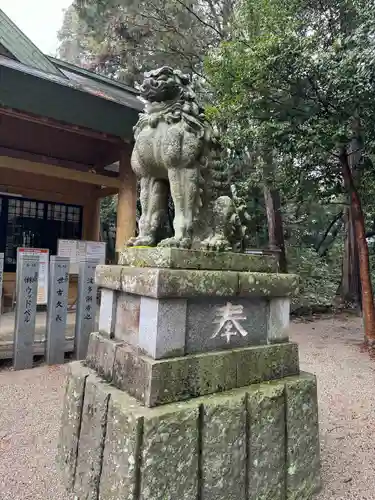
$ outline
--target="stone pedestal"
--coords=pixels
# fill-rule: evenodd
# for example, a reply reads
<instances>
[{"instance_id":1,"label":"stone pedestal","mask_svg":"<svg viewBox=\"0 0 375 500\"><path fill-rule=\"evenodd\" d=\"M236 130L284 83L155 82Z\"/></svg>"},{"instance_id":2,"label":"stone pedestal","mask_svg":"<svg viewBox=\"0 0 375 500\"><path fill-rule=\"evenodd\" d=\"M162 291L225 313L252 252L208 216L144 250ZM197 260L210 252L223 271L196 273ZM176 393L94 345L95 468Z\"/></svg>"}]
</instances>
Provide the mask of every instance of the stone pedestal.
<instances>
[{"instance_id":1,"label":"stone pedestal","mask_svg":"<svg viewBox=\"0 0 375 500\"><path fill-rule=\"evenodd\" d=\"M85 363L72 363L69 369L58 454L66 485L79 499L185 500L308 500L320 487L318 415L315 376L299 372L298 347L288 340L289 298L298 288L297 276L277 274L274 257L265 255L214 254L174 249L132 248L123 253L120 266L98 266L95 283L105 291L100 311L100 332L91 334Z\"/></svg>"}]
</instances>

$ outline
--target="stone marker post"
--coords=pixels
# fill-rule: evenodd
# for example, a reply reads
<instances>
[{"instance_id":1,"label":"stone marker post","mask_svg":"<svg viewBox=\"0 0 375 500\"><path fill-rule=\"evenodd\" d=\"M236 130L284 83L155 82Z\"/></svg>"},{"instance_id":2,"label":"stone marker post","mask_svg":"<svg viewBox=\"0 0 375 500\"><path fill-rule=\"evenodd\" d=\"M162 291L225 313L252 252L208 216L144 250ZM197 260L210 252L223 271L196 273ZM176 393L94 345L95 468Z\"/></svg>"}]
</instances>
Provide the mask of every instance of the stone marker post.
<instances>
[{"instance_id":1,"label":"stone marker post","mask_svg":"<svg viewBox=\"0 0 375 500\"><path fill-rule=\"evenodd\" d=\"M24 255L18 259L16 283L16 308L14 338L14 347L13 366L15 370L32 368L33 364L33 349L36 320L37 296L38 283L39 257Z\"/></svg>"},{"instance_id":2,"label":"stone marker post","mask_svg":"<svg viewBox=\"0 0 375 500\"><path fill-rule=\"evenodd\" d=\"M278 273L274 256L219 253L178 249L133 247L123 252L119 266L97 266L96 283L107 291L99 323L103 326L100 332L91 334L85 363L76 362L70 365L59 445L59 458L66 486L79 498L150 500L184 499L241 500L309 500L320 487L319 439L316 380L314 375L300 373L297 345L288 340L289 298L298 288L298 278L294 275Z\"/></svg>"},{"instance_id":3,"label":"stone marker post","mask_svg":"<svg viewBox=\"0 0 375 500\"><path fill-rule=\"evenodd\" d=\"M3 288L3 279L4 261L4 253L0 253L0 316L2 313L2 306Z\"/></svg>"},{"instance_id":4,"label":"stone marker post","mask_svg":"<svg viewBox=\"0 0 375 500\"><path fill-rule=\"evenodd\" d=\"M68 294L69 284L69 267L70 263L69 258L52 256L50 260L49 285L49 291L47 311L47 325L45 351L45 356L47 364L51 365L64 363L66 338L65 340L65 334L67 323Z\"/></svg>"},{"instance_id":5,"label":"stone marker post","mask_svg":"<svg viewBox=\"0 0 375 500\"><path fill-rule=\"evenodd\" d=\"M95 283L95 271L99 261L95 259L84 259L79 264L78 291L76 318L75 331L74 352L76 359L83 359L86 357L90 333L94 331L96 319L97 305L97 287Z\"/></svg>"}]
</instances>

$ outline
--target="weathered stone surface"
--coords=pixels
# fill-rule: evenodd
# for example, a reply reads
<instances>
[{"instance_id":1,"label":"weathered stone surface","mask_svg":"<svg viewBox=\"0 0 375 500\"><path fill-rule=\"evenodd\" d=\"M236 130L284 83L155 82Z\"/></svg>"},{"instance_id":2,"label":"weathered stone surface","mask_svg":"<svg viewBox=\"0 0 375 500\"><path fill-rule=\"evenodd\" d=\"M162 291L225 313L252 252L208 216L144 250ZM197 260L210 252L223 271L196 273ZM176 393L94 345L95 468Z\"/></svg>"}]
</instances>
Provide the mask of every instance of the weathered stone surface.
<instances>
[{"instance_id":1,"label":"weathered stone surface","mask_svg":"<svg viewBox=\"0 0 375 500\"><path fill-rule=\"evenodd\" d=\"M249 348L188 355L181 357L158 360L139 354L127 346L121 346L117 348L114 368L113 385L125 391L147 406L151 407L173 402L229 390L259 382L266 381L297 374L299 373L298 356L298 349L296 344L288 343L250 347Z\"/></svg>"},{"instance_id":2,"label":"weathered stone surface","mask_svg":"<svg viewBox=\"0 0 375 500\"><path fill-rule=\"evenodd\" d=\"M140 478L139 469L143 427L143 409L135 400L119 390L112 389L108 407L107 428L100 485L99 498L105 500L131 500L138 499Z\"/></svg>"},{"instance_id":3,"label":"weathered stone surface","mask_svg":"<svg viewBox=\"0 0 375 500\"><path fill-rule=\"evenodd\" d=\"M138 342L138 338L140 314L140 305L141 297L124 293L118 293L116 311L115 334L114 333L115 338L136 346Z\"/></svg>"},{"instance_id":4,"label":"weathered stone surface","mask_svg":"<svg viewBox=\"0 0 375 500\"><path fill-rule=\"evenodd\" d=\"M138 267L162 268L179 269L212 270L247 271L262 272L276 272L278 267L277 259L275 255L248 254L231 252L219 252L199 250L192 250L176 248L154 247L128 247L120 254L119 265Z\"/></svg>"},{"instance_id":5,"label":"weathered stone surface","mask_svg":"<svg viewBox=\"0 0 375 500\"><path fill-rule=\"evenodd\" d=\"M113 371L115 356L117 348L123 344L123 342L116 341L107 337L97 332L90 334L88 354L86 358L86 364L93 369L106 381L111 381L113 377Z\"/></svg>"},{"instance_id":6,"label":"weathered stone surface","mask_svg":"<svg viewBox=\"0 0 375 500\"><path fill-rule=\"evenodd\" d=\"M248 388L248 410L249 414L248 447L249 451L248 472L248 500L285 500L285 408L284 387L280 382L271 385L262 384L254 389Z\"/></svg>"},{"instance_id":7,"label":"weathered stone surface","mask_svg":"<svg viewBox=\"0 0 375 500\"><path fill-rule=\"evenodd\" d=\"M296 343L289 343L276 344L254 348L250 348L236 351L237 355L237 387L242 387L261 382L268 381L299 374L299 365L298 346Z\"/></svg>"},{"instance_id":8,"label":"weathered stone surface","mask_svg":"<svg viewBox=\"0 0 375 500\"><path fill-rule=\"evenodd\" d=\"M97 332L92 332L90 335L89 339L87 352L86 359L84 363L85 364L90 367L94 368L96 363L97 354L97 350L99 345L100 339L100 334Z\"/></svg>"},{"instance_id":9,"label":"weathered stone surface","mask_svg":"<svg viewBox=\"0 0 375 500\"><path fill-rule=\"evenodd\" d=\"M179 408L175 405L171 407L169 414L159 408L145 413L143 434L142 451L140 500L162 500L166 499L197 500L198 486L198 420L199 410L198 406L188 404Z\"/></svg>"},{"instance_id":10,"label":"weathered stone surface","mask_svg":"<svg viewBox=\"0 0 375 500\"><path fill-rule=\"evenodd\" d=\"M142 352L151 357L158 359L175 356L183 355L185 351L186 321L186 317L187 303L186 299L155 299L147 297L141 297L141 304L138 342L138 346Z\"/></svg>"},{"instance_id":11,"label":"weathered stone surface","mask_svg":"<svg viewBox=\"0 0 375 500\"><path fill-rule=\"evenodd\" d=\"M122 266L114 265L99 265L96 267L95 278L95 283L100 287L116 290L121 290L121 282Z\"/></svg>"},{"instance_id":12,"label":"weathered stone surface","mask_svg":"<svg viewBox=\"0 0 375 500\"><path fill-rule=\"evenodd\" d=\"M239 348L267 343L267 327L268 305L266 301L255 298L251 300L235 298L225 299L217 298L188 299L187 311L186 344L186 353L204 352L216 350Z\"/></svg>"},{"instance_id":13,"label":"weathered stone surface","mask_svg":"<svg viewBox=\"0 0 375 500\"><path fill-rule=\"evenodd\" d=\"M80 500L97 500L99 492L99 484L101 472L106 428L107 422L107 411L110 394L105 385L94 375L90 374L86 380L85 392L80 433L78 447L74 492Z\"/></svg>"},{"instance_id":14,"label":"weathered stone surface","mask_svg":"<svg viewBox=\"0 0 375 500\"><path fill-rule=\"evenodd\" d=\"M202 471L201 475L202 481L202 500L246 500L246 472L247 445L246 441L247 435L246 427L247 423L246 412L246 393L244 389L206 398L203 405L202 432L202 441L201 445L202 453L201 463Z\"/></svg>"},{"instance_id":15,"label":"weathered stone surface","mask_svg":"<svg viewBox=\"0 0 375 500\"><path fill-rule=\"evenodd\" d=\"M82 378L87 378L79 446L75 496L81 499L119 500L163 500L168 499L237 500L309 500L319 485L319 451L315 377L305 374L267 383L153 408L147 408L125 393L99 380L92 371L75 362L70 368L70 393L77 402L83 393ZM69 443L71 429L76 436L82 414L79 410L78 426L72 427L70 419L63 420L62 443ZM58 457L77 457L68 450L76 449L69 444L62 455L60 445ZM63 458L61 462L64 472L67 463ZM285 497L285 477L287 481L287 497ZM75 479L69 466L69 477ZM67 406L76 410L77 404Z\"/></svg>"},{"instance_id":16,"label":"weathered stone surface","mask_svg":"<svg viewBox=\"0 0 375 500\"><path fill-rule=\"evenodd\" d=\"M252 296L271 297L289 297L297 293L299 280L297 275L289 274L256 273L254 272L248 273L240 272L238 273L239 281L239 295L248 297Z\"/></svg>"},{"instance_id":17,"label":"weathered stone surface","mask_svg":"<svg viewBox=\"0 0 375 500\"><path fill-rule=\"evenodd\" d=\"M72 491L74 484L76 470L79 435L81 424L82 412L86 380L90 373L90 370L83 366L81 362L73 362L68 365L66 385L62 416L61 424L58 443L58 451L57 458L62 471L64 484L68 491Z\"/></svg>"},{"instance_id":18,"label":"weathered stone surface","mask_svg":"<svg viewBox=\"0 0 375 500\"><path fill-rule=\"evenodd\" d=\"M269 343L277 343L281 342L288 341L289 335L290 309L290 298L273 298L269 301L268 322L268 326L267 335Z\"/></svg>"},{"instance_id":19,"label":"weathered stone surface","mask_svg":"<svg viewBox=\"0 0 375 500\"><path fill-rule=\"evenodd\" d=\"M316 377L310 374L302 373L300 377L287 379L285 384L286 396L286 424L287 444L286 448L287 470L286 500L292 500L309 499L321 487L320 472L320 457L318 411Z\"/></svg>"},{"instance_id":20,"label":"weathered stone surface","mask_svg":"<svg viewBox=\"0 0 375 500\"><path fill-rule=\"evenodd\" d=\"M121 275L121 290L126 293L156 298L181 298L195 296L233 296L237 294L238 288L238 273L230 271L181 270L149 268L139 268L118 266L117 275ZM118 289L119 285L117 281L112 279L113 271L114 266L107 266L109 275L107 280L105 273L105 266L97 266L101 268L96 275L96 281L98 285L107 288Z\"/></svg>"},{"instance_id":21,"label":"weathered stone surface","mask_svg":"<svg viewBox=\"0 0 375 500\"><path fill-rule=\"evenodd\" d=\"M116 350L113 378L113 382L114 386L127 392L138 400L145 404L150 401L151 380L153 367L153 360L145 356L140 356L134 352L127 346L121 346Z\"/></svg>"},{"instance_id":22,"label":"weathered stone surface","mask_svg":"<svg viewBox=\"0 0 375 500\"><path fill-rule=\"evenodd\" d=\"M210 270L171 269L116 266L101 266L97 266L96 277L96 283L102 287L122 291L129 294L138 295L155 298L222 297L289 297L298 292L298 279L296 275L288 274Z\"/></svg>"},{"instance_id":23,"label":"weathered stone surface","mask_svg":"<svg viewBox=\"0 0 375 500\"><path fill-rule=\"evenodd\" d=\"M99 330L100 332L112 337L114 333L116 319L117 299L118 295L115 290L107 289L103 288L101 291L100 303L99 320Z\"/></svg>"}]
</instances>

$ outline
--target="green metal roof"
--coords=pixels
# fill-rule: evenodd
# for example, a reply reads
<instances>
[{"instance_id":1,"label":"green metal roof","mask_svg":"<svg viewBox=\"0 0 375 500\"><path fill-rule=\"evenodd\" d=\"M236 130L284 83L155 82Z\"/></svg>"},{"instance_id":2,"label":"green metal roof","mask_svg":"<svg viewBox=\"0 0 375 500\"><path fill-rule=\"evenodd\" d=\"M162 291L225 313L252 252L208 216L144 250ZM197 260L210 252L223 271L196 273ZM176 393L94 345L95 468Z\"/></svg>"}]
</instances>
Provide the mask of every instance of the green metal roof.
<instances>
[{"instance_id":1,"label":"green metal roof","mask_svg":"<svg viewBox=\"0 0 375 500\"><path fill-rule=\"evenodd\" d=\"M24 64L52 74L60 75L62 76L60 71L26 36L9 18L0 8L0 43L15 59Z\"/></svg>"},{"instance_id":2,"label":"green metal roof","mask_svg":"<svg viewBox=\"0 0 375 500\"><path fill-rule=\"evenodd\" d=\"M144 107L135 94L114 89L109 85L102 85L100 89L92 86L90 79L86 78L79 82L70 79L64 76L52 75L24 65L0 55L0 107L13 108L31 114L54 119L63 122L84 127L120 137L129 141L133 139L133 127L137 121L139 112Z\"/></svg>"},{"instance_id":3,"label":"green metal roof","mask_svg":"<svg viewBox=\"0 0 375 500\"><path fill-rule=\"evenodd\" d=\"M143 110L144 105L138 98L138 92L132 88L110 79L43 54L14 24L0 9L0 106L10 108L107 133L128 140L133 139L133 127L137 121L139 112Z\"/></svg>"}]
</instances>

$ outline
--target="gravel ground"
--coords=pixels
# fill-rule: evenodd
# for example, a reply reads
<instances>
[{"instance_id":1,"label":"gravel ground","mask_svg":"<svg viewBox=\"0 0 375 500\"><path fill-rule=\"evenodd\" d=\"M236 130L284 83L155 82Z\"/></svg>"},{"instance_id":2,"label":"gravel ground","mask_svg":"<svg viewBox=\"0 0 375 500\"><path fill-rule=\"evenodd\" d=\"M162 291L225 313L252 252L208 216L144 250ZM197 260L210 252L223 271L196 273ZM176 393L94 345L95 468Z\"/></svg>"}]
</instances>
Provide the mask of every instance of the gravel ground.
<instances>
[{"instance_id":1,"label":"gravel ground","mask_svg":"<svg viewBox=\"0 0 375 500\"><path fill-rule=\"evenodd\" d=\"M300 343L301 368L318 374L320 410L323 476L324 488L315 500L375 500L375 455L374 451L375 391L375 362L361 348L362 336L360 319L348 317L328 318L309 323L299 321L292 324L292 338ZM56 442L59 429L65 372L63 367L50 368L43 366L28 371L13 372L6 368L0 371L0 500L74 500L64 492L58 472L55 467Z\"/></svg>"}]
</instances>

